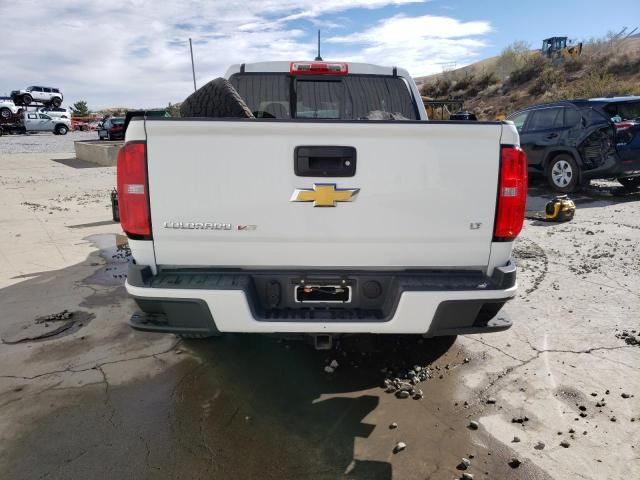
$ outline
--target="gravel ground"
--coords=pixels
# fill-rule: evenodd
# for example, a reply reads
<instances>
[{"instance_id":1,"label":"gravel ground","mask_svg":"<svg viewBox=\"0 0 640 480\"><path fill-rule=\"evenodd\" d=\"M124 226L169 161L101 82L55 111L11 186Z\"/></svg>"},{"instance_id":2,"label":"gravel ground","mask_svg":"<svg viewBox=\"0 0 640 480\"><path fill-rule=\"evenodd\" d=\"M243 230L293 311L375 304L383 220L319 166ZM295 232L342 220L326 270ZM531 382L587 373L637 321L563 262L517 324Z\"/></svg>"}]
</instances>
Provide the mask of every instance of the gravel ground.
<instances>
[{"instance_id":1,"label":"gravel ground","mask_svg":"<svg viewBox=\"0 0 640 480\"><path fill-rule=\"evenodd\" d=\"M89 132L75 131L63 136L56 135L51 133L38 133L22 135L4 135L0 137L0 154L29 153L69 153L74 152L74 142L84 140L97 140L98 136L97 132Z\"/></svg>"}]
</instances>

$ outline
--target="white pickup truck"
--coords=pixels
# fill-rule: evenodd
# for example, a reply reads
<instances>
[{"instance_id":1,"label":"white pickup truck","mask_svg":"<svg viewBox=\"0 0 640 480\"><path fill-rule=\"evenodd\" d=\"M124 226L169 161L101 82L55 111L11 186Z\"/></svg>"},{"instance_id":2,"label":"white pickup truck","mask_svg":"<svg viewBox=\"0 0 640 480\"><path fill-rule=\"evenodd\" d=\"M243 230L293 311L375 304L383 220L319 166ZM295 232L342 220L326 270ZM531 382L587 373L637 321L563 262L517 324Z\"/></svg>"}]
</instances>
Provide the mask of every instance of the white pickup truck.
<instances>
[{"instance_id":1,"label":"white pickup truck","mask_svg":"<svg viewBox=\"0 0 640 480\"><path fill-rule=\"evenodd\" d=\"M511 321L498 311L517 292L515 266L511 258L512 244L522 227L527 187L527 162L512 122L429 122L418 91L407 70L357 63L323 62L266 62L231 66L226 76L256 118L136 118L130 123L118 161L118 184L121 224L128 237L133 259L125 287L141 309L129 322L135 330L169 332L188 337L216 336L226 332L301 333L315 335L318 348L329 346L333 336L347 333L422 334L426 337L499 331L510 327Z\"/></svg>"}]
</instances>

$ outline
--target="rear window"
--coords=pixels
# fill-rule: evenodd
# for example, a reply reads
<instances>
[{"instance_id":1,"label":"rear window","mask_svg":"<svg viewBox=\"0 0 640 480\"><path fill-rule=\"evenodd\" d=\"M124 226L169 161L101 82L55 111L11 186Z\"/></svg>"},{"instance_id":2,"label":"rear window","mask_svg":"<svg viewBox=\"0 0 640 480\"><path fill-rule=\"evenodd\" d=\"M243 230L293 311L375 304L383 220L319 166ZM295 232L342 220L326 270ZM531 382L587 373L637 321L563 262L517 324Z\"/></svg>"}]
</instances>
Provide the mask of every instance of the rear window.
<instances>
[{"instance_id":1,"label":"rear window","mask_svg":"<svg viewBox=\"0 0 640 480\"><path fill-rule=\"evenodd\" d=\"M618 121L633 120L640 119L640 101L637 102L618 102L609 104L604 107L604 110L612 117L620 117L615 119Z\"/></svg>"},{"instance_id":2,"label":"rear window","mask_svg":"<svg viewBox=\"0 0 640 480\"><path fill-rule=\"evenodd\" d=\"M417 120L415 105L407 85L402 78L387 76L351 75L340 77L294 77L285 73L244 73L231 76L230 81L257 118L297 119L328 119L351 120L365 119L378 120Z\"/></svg>"},{"instance_id":3,"label":"rear window","mask_svg":"<svg viewBox=\"0 0 640 480\"><path fill-rule=\"evenodd\" d=\"M113 118L112 120L111 118L111 123L114 125L124 125L125 121L123 118Z\"/></svg>"}]
</instances>

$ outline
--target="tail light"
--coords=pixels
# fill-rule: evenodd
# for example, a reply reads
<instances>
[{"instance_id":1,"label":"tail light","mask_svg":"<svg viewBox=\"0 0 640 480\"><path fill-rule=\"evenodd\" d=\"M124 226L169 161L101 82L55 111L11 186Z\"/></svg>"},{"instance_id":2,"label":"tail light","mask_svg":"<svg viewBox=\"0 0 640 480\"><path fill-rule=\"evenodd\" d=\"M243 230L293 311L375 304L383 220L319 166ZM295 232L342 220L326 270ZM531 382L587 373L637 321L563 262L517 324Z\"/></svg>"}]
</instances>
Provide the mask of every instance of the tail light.
<instances>
[{"instance_id":1,"label":"tail light","mask_svg":"<svg viewBox=\"0 0 640 480\"><path fill-rule=\"evenodd\" d=\"M134 142L128 142L119 150L117 165L117 184L120 219L121 225L125 233L131 237L149 237L151 233L146 157L146 143L139 141Z\"/></svg>"},{"instance_id":2,"label":"tail light","mask_svg":"<svg viewBox=\"0 0 640 480\"><path fill-rule=\"evenodd\" d=\"M316 62L292 62L290 65L290 73L293 75L302 75L306 74L317 75L348 75L348 63Z\"/></svg>"},{"instance_id":3,"label":"tail light","mask_svg":"<svg viewBox=\"0 0 640 480\"><path fill-rule=\"evenodd\" d=\"M528 178L528 164L526 154L520 147L508 146L502 146L501 151L498 196L497 195L496 217L494 229L494 241L510 241L516 238L522 229L527 196Z\"/></svg>"},{"instance_id":4,"label":"tail light","mask_svg":"<svg viewBox=\"0 0 640 480\"><path fill-rule=\"evenodd\" d=\"M638 124L636 122L628 121L621 121L623 122L614 123L614 128L615 126L616 130L621 130L633 127L634 126Z\"/></svg>"}]
</instances>

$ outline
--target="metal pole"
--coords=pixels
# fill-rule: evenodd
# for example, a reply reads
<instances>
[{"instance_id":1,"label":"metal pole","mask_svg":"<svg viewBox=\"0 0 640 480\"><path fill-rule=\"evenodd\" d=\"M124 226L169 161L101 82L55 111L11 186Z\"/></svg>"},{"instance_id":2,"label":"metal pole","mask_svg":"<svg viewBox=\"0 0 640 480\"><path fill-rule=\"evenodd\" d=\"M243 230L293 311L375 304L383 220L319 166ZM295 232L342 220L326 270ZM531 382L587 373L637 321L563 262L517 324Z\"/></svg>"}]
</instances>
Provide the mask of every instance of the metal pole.
<instances>
[{"instance_id":1,"label":"metal pole","mask_svg":"<svg viewBox=\"0 0 640 480\"><path fill-rule=\"evenodd\" d=\"M317 49L318 51L317 56L315 59L315 61L321 61L323 60L321 56L320 49L320 30L318 30L317 35Z\"/></svg>"},{"instance_id":2,"label":"metal pole","mask_svg":"<svg viewBox=\"0 0 640 480\"><path fill-rule=\"evenodd\" d=\"M190 55L191 55L192 71L194 91L194 93L197 89L196 84L195 71L194 60L193 56L192 39L190 38L189 37Z\"/></svg>"}]
</instances>

